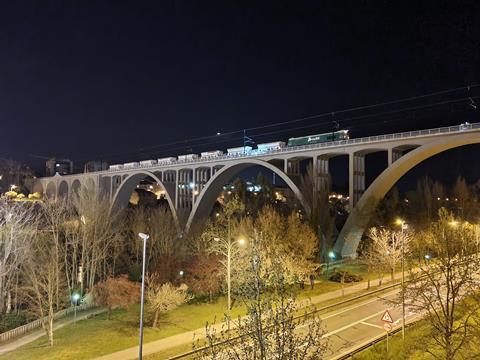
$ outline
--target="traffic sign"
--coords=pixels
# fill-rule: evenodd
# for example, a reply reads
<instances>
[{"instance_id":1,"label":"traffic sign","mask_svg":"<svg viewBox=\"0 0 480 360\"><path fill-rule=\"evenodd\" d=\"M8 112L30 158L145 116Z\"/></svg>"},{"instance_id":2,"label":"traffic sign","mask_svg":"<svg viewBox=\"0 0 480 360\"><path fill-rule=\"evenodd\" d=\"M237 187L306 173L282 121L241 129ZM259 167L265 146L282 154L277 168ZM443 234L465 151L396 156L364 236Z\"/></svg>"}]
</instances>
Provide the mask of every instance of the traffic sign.
<instances>
[{"instance_id":1,"label":"traffic sign","mask_svg":"<svg viewBox=\"0 0 480 360\"><path fill-rule=\"evenodd\" d=\"M388 310L386 310L381 319L383 321L387 323L393 323L393 320Z\"/></svg>"},{"instance_id":2,"label":"traffic sign","mask_svg":"<svg viewBox=\"0 0 480 360\"><path fill-rule=\"evenodd\" d=\"M389 323L385 323L383 326L384 329L388 332L392 330L392 325Z\"/></svg>"}]
</instances>

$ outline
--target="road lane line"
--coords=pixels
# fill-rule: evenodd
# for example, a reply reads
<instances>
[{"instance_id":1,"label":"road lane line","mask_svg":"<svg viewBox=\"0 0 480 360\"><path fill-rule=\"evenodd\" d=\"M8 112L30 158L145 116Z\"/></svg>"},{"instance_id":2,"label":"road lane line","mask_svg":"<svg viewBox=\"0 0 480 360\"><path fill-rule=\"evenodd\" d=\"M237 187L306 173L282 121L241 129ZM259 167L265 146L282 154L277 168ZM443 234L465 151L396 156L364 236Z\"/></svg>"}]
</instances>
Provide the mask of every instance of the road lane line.
<instances>
[{"instance_id":1,"label":"road lane line","mask_svg":"<svg viewBox=\"0 0 480 360\"><path fill-rule=\"evenodd\" d=\"M326 338L336 334L342 331L359 324L376 316L383 314L385 311L386 310L382 310L382 311L375 313L369 316L354 322L342 327L330 332L323 335L322 338Z\"/></svg>"},{"instance_id":2,"label":"road lane line","mask_svg":"<svg viewBox=\"0 0 480 360\"><path fill-rule=\"evenodd\" d=\"M361 324L370 326L375 327L381 329L383 329L383 327L375 324L373 324L366 322L361 322Z\"/></svg>"},{"instance_id":3,"label":"road lane line","mask_svg":"<svg viewBox=\"0 0 480 360\"><path fill-rule=\"evenodd\" d=\"M369 304L376 301L383 300L385 301L387 297L392 296L390 295L394 295L399 291L395 291L384 295L384 298L377 297L361 303L355 305L344 309L342 310L326 316L320 317L323 320L328 319L330 318L341 314L352 310Z\"/></svg>"}]
</instances>

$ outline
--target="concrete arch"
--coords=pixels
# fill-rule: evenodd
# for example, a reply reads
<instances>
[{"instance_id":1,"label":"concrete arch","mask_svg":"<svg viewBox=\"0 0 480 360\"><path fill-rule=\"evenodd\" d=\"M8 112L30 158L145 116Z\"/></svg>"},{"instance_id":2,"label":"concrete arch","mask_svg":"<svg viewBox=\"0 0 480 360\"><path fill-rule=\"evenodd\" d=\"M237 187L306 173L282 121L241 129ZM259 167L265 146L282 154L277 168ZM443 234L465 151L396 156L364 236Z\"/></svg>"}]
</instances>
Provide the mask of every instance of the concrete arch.
<instances>
[{"instance_id":1,"label":"concrete arch","mask_svg":"<svg viewBox=\"0 0 480 360\"><path fill-rule=\"evenodd\" d=\"M343 256L356 256L356 250L363 234L379 202L400 178L415 166L425 160L435 155L450 149L466 145L480 143L480 138L479 134L473 133L465 133L442 139L436 140L421 146L413 150L401 157L381 173L369 187L362 196L348 218L338 237L335 247L335 251L339 252Z\"/></svg>"},{"instance_id":2,"label":"concrete arch","mask_svg":"<svg viewBox=\"0 0 480 360\"><path fill-rule=\"evenodd\" d=\"M81 183L79 179L74 179L71 185L71 194L78 194L80 187L81 187Z\"/></svg>"},{"instance_id":3,"label":"concrete arch","mask_svg":"<svg viewBox=\"0 0 480 360\"><path fill-rule=\"evenodd\" d=\"M69 193L69 187L67 181L63 180L62 180L59 185L58 188L58 198L67 199L68 199Z\"/></svg>"},{"instance_id":4,"label":"concrete arch","mask_svg":"<svg viewBox=\"0 0 480 360\"><path fill-rule=\"evenodd\" d=\"M85 178L82 184L84 186L88 189L94 189L96 187L96 183L94 179L92 177L88 177L86 180Z\"/></svg>"},{"instance_id":5,"label":"concrete arch","mask_svg":"<svg viewBox=\"0 0 480 360\"><path fill-rule=\"evenodd\" d=\"M154 174L150 172L146 171L141 171L128 175L115 192L113 196L111 210L119 210L123 208L127 205L131 195L134 190L141 180L145 179L146 177L150 177L154 179L165 191L165 197L168 202L171 211L177 227L177 228L181 234L181 230L174 202L172 201L171 194L159 178Z\"/></svg>"},{"instance_id":6,"label":"concrete arch","mask_svg":"<svg viewBox=\"0 0 480 360\"><path fill-rule=\"evenodd\" d=\"M36 192L42 195L43 197L44 191L44 187L42 182L40 181L35 181L34 185L33 186L32 193L34 193Z\"/></svg>"},{"instance_id":7,"label":"concrete arch","mask_svg":"<svg viewBox=\"0 0 480 360\"><path fill-rule=\"evenodd\" d=\"M48 183L45 190L45 194L47 198L54 199L56 198L57 191L57 187L54 181L52 181Z\"/></svg>"},{"instance_id":8,"label":"concrete arch","mask_svg":"<svg viewBox=\"0 0 480 360\"><path fill-rule=\"evenodd\" d=\"M291 189L301 204L306 207L303 197L297 185L282 171L274 165L266 161L254 159L246 159L242 162L236 162L230 165L226 165L217 171L204 186L199 195L190 213L185 229L187 233L194 220L208 216L217 198L226 182L228 181L240 172L250 167L259 165L274 172L277 175L282 178ZM309 209L305 208L305 212L309 213Z\"/></svg>"}]
</instances>

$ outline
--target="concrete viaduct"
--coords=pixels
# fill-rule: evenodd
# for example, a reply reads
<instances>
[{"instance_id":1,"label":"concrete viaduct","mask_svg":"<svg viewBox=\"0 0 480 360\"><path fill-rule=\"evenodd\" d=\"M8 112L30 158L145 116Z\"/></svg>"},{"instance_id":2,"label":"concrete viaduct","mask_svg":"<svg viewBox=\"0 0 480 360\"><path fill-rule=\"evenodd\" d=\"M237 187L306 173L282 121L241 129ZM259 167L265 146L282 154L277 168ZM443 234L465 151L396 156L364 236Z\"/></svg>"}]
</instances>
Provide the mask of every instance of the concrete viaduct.
<instances>
[{"instance_id":1,"label":"concrete viaduct","mask_svg":"<svg viewBox=\"0 0 480 360\"><path fill-rule=\"evenodd\" d=\"M34 185L34 190L52 198L69 197L77 189L88 182L100 188L110 200L114 211L127 205L132 192L143 179L150 177L162 187L180 233L187 231L194 222L209 215L217 198L225 184L241 171L253 166L261 166L272 171L290 187L300 204L304 205L305 211L309 212L298 186L300 175L300 161L307 159L313 163L314 174L319 177L328 176L330 158L345 155L349 157L349 197L351 212L336 242L335 250L343 256L355 256L356 250L366 227L377 204L400 178L420 162L434 155L453 148L469 144L480 143L480 122L439 128L367 137L294 147L290 147L258 154L224 155L206 160L201 158L188 161L176 161L166 165L139 166L129 169L111 170L62 176L57 175L47 178L38 178ZM365 187L365 155L380 151L388 152L388 165L369 187Z\"/></svg>"}]
</instances>

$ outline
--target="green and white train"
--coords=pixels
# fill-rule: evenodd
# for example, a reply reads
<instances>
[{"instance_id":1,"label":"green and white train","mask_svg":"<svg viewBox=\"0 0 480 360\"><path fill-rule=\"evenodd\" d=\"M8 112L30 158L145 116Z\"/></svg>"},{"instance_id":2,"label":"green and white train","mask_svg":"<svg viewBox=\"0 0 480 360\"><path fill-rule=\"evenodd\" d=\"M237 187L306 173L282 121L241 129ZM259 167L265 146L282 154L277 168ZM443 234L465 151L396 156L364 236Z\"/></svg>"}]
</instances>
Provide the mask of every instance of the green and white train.
<instances>
[{"instance_id":1,"label":"green and white train","mask_svg":"<svg viewBox=\"0 0 480 360\"><path fill-rule=\"evenodd\" d=\"M342 140L349 140L349 130L340 130L334 132L319 134L312 135L301 137L297 137L288 139L287 146L288 147L301 146L320 143L335 141Z\"/></svg>"}]
</instances>

